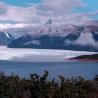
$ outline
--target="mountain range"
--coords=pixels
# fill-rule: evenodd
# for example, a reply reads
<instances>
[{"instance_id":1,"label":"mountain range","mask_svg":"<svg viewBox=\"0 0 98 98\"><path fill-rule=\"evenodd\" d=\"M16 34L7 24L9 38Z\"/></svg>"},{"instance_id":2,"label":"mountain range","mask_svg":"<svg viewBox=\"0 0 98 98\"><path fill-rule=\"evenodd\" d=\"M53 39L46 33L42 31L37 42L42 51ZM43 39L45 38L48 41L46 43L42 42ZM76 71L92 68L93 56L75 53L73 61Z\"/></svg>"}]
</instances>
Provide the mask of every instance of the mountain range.
<instances>
[{"instance_id":1,"label":"mountain range","mask_svg":"<svg viewBox=\"0 0 98 98\"><path fill-rule=\"evenodd\" d=\"M29 26L21 28L11 28L3 31L12 36L13 36L14 40L9 43L8 46L8 47L13 48L29 48L46 49L61 49L81 51L97 51L98 53L98 22L93 22L87 25L81 26L74 25L70 24L66 25L57 25L52 22L53 21L49 19L49 20L46 24L39 26Z\"/></svg>"}]
</instances>

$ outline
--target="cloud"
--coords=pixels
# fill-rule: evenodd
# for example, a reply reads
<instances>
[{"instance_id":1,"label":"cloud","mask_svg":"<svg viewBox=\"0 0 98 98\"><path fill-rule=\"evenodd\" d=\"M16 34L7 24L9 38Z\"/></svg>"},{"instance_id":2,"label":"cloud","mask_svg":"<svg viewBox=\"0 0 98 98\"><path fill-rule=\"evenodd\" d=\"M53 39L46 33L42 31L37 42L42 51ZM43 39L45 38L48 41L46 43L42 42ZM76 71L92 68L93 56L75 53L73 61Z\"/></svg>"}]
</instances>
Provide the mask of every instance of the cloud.
<instances>
[{"instance_id":1,"label":"cloud","mask_svg":"<svg viewBox=\"0 0 98 98\"><path fill-rule=\"evenodd\" d=\"M4 15L6 13L9 8L9 6L6 6L8 5L2 2L0 2L0 15Z\"/></svg>"},{"instance_id":2,"label":"cloud","mask_svg":"<svg viewBox=\"0 0 98 98\"><path fill-rule=\"evenodd\" d=\"M73 43L73 44L77 44L80 45L85 46L89 45L95 47L97 50L98 48L98 42L96 41L95 40L91 32L83 32L85 33L82 32L79 38L74 42Z\"/></svg>"},{"instance_id":3,"label":"cloud","mask_svg":"<svg viewBox=\"0 0 98 98\"><path fill-rule=\"evenodd\" d=\"M84 33L82 33L78 40L74 43L76 43L80 45L94 45L95 46L96 45L93 37L92 33L88 32Z\"/></svg>"},{"instance_id":4,"label":"cloud","mask_svg":"<svg viewBox=\"0 0 98 98\"><path fill-rule=\"evenodd\" d=\"M75 24L80 23L77 21L80 21L81 24L85 23L90 20L91 20L90 16L94 16L98 13L97 11L92 13L74 13L75 9L80 8L84 8L86 6L85 3L80 0L43 0L42 2L38 4L34 4L27 7L22 7L9 5L3 2L0 2L0 20L3 21L13 21L17 23L17 22L20 23L27 23L38 24L42 24L50 18L54 19L57 23L68 23L72 24L73 23Z\"/></svg>"},{"instance_id":5,"label":"cloud","mask_svg":"<svg viewBox=\"0 0 98 98\"><path fill-rule=\"evenodd\" d=\"M26 27L32 25L30 26L34 26L31 24L27 24L21 23L13 24L15 25L8 23L4 24L0 24L0 30L2 30L10 28L21 28Z\"/></svg>"},{"instance_id":6,"label":"cloud","mask_svg":"<svg viewBox=\"0 0 98 98\"><path fill-rule=\"evenodd\" d=\"M0 9L0 20L5 21L10 21L23 22L27 22L31 21L31 17L32 18L34 19L36 16L36 11L34 7L26 7L28 8L22 7L18 7L5 4L4 5L1 1L0 6L1 4Z\"/></svg>"},{"instance_id":7,"label":"cloud","mask_svg":"<svg viewBox=\"0 0 98 98\"><path fill-rule=\"evenodd\" d=\"M37 7L38 10L44 13L49 12L51 12L51 14L56 15L61 15L66 14L66 13L71 11L76 8L80 7L84 7L84 3L83 3L79 0L44 0L43 3L39 4Z\"/></svg>"}]
</instances>

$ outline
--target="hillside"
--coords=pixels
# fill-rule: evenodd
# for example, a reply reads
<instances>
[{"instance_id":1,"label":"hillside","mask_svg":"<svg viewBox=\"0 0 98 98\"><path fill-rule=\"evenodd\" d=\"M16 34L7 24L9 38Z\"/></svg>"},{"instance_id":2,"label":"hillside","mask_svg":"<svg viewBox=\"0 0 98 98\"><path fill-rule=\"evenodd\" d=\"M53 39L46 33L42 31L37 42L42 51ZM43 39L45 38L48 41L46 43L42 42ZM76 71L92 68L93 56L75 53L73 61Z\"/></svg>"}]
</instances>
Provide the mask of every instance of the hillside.
<instances>
[{"instance_id":1,"label":"hillside","mask_svg":"<svg viewBox=\"0 0 98 98\"><path fill-rule=\"evenodd\" d=\"M98 54L94 54L90 55L84 55L73 58L69 59L71 60L75 60L84 61L97 61L98 63Z\"/></svg>"}]
</instances>

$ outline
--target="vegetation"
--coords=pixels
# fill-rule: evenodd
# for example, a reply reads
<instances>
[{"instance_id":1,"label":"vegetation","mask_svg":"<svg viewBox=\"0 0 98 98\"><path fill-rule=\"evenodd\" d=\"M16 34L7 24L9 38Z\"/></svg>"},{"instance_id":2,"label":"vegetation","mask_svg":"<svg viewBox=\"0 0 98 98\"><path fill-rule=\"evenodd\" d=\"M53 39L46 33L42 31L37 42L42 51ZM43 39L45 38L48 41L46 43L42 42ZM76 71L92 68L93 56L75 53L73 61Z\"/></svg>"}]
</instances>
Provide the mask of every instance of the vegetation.
<instances>
[{"instance_id":1,"label":"vegetation","mask_svg":"<svg viewBox=\"0 0 98 98\"><path fill-rule=\"evenodd\" d=\"M63 76L59 76L58 80L52 79L54 80L48 80L48 71L45 71L43 75L41 76L40 76L35 73L30 75L30 79L21 79L19 76L11 74L10 76L5 75L2 71L0 74L0 98L98 98L98 76L96 76L94 80L85 80L84 78L80 77L73 78L69 79L64 78Z\"/></svg>"},{"instance_id":2,"label":"vegetation","mask_svg":"<svg viewBox=\"0 0 98 98\"><path fill-rule=\"evenodd\" d=\"M93 60L97 60L98 62L98 54L93 54L91 55L84 55L73 58L71 59L84 59Z\"/></svg>"}]
</instances>

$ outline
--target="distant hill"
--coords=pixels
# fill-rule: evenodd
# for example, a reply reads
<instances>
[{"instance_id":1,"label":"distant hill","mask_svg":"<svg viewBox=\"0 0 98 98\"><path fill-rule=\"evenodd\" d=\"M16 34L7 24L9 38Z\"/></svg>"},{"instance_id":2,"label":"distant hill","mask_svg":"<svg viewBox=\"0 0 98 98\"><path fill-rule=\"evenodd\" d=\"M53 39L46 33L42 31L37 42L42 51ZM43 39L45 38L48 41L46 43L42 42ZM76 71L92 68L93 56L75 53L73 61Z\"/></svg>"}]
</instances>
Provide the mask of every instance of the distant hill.
<instances>
[{"instance_id":1,"label":"distant hill","mask_svg":"<svg viewBox=\"0 0 98 98\"><path fill-rule=\"evenodd\" d=\"M84 55L73 58L71 58L71 60L75 60L86 61L97 61L98 63L98 54L95 54L91 55Z\"/></svg>"}]
</instances>

